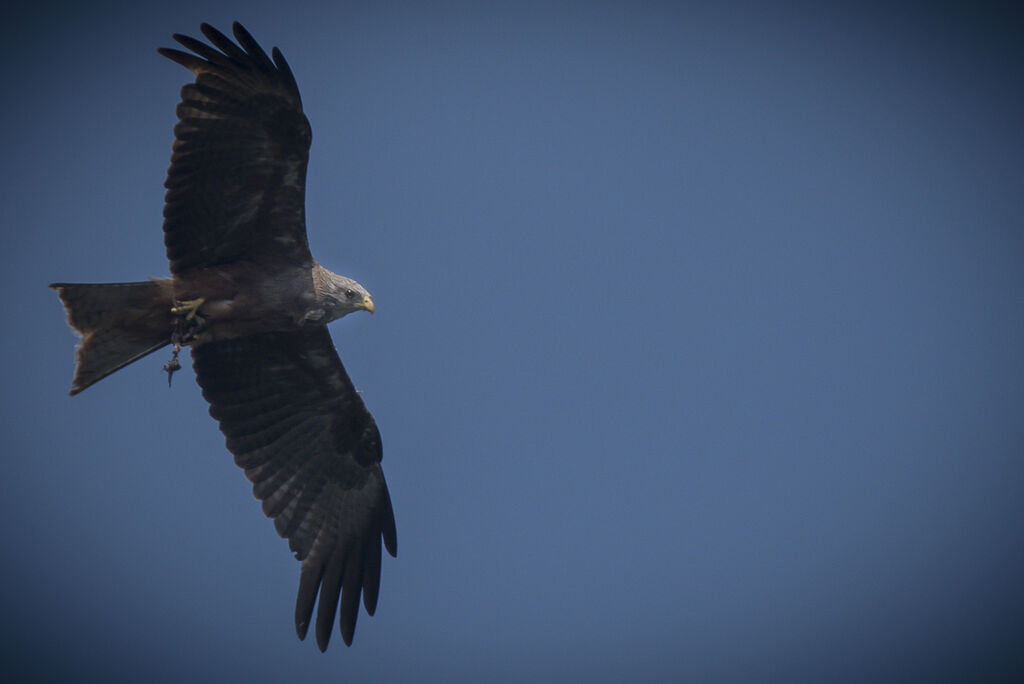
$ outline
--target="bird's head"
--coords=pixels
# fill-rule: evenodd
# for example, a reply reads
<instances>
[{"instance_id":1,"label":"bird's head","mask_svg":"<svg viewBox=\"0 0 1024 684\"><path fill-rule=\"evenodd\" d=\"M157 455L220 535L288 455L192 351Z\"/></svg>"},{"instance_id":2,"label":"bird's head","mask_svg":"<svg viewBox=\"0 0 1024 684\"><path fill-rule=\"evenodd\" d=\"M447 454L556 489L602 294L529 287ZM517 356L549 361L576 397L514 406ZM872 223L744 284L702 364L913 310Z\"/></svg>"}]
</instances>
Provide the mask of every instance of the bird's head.
<instances>
[{"instance_id":1,"label":"bird's head","mask_svg":"<svg viewBox=\"0 0 1024 684\"><path fill-rule=\"evenodd\" d=\"M341 275L336 274L321 268L323 278L315 278L318 297L327 314L327 320L334 320L358 310L365 310L372 314L374 310L374 304L368 291L356 281Z\"/></svg>"},{"instance_id":2,"label":"bird's head","mask_svg":"<svg viewBox=\"0 0 1024 684\"><path fill-rule=\"evenodd\" d=\"M337 276L337 280L332 285L328 292L329 301L334 312L340 317L358 310L364 310L373 315L374 309L374 304L368 291L356 281L343 276Z\"/></svg>"}]
</instances>

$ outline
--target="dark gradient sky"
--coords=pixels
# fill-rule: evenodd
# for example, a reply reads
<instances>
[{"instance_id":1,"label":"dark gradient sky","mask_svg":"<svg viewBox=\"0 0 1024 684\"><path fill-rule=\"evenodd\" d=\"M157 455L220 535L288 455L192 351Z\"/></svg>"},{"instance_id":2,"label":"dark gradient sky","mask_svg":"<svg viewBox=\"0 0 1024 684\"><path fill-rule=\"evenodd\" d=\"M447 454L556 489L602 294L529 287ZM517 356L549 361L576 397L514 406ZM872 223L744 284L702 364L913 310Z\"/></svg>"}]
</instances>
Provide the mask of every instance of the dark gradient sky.
<instances>
[{"instance_id":1,"label":"dark gradient sky","mask_svg":"<svg viewBox=\"0 0 1024 684\"><path fill-rule=\"evenodd\" d=\"M2 536L4 578L0 586L3 666L25 681L970 681L1024 673L1024 76L1022 13L970 2L961 11L899 4L879 9L740 3L218 3L92 3L62 11L42 4L10 14L2 27L3 235ZM385 559L378 616L360 619L353 648L335 640L325 656L295 638L291 619L299 569L250 494L186 368L168 391L159 353L68 399L74 340L47 282L135 280L165 273L160 215L177 93L189 74L155 53L176 31L196 35L202 20L225 29L239 18L265 47L280 46L295 71L314 132L307 198L310 242L324 265L360 280L375 296L377 315L348 317L330 327L343 360L381 427L400 540L399 559Z\"/></svg>"}]
</instances>

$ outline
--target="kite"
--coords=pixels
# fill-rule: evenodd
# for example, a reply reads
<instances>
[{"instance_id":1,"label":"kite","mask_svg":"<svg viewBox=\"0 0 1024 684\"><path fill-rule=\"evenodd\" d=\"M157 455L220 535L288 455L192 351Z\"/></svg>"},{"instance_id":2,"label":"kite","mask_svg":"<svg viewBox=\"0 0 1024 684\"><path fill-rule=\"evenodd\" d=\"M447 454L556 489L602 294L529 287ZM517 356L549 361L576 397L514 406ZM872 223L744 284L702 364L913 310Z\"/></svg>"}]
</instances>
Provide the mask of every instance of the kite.
<instances>
[{"instance_id":1,"label":"kite","mask_svg":"<svg viewBox=\"0 0 1024 684\"><path fill-rule=\"evenodd\" d=\"M75 395L113 372L167 345L173 345L173 359L164 367L171 378L181 346L189 347L198 384L237 464L243 468L265 512L302 564L294 619L299 638L304 640L317 602L315 634L321 652L327 647L337 612L342 639L351 645L361 598L368 615L375 612L380 584L382 546L397 556L397 535L392 505L381 466L382 449L379 430L339 359L325 324L355 311L375 311L370 294L358 283L321 267L310 254L305 227L304 192L311 133L292 71L276 46L269 56L237 21L233 26L235 42L205 22L200 28L210 44L177 33L172 37L191 52L161 47L157 52L190 70L195 81L182 87L166 188L163 230L171 277L131 283L89 284L54 283L72 328L80 335L71 394Z\"/></svg>"}]
</instances>

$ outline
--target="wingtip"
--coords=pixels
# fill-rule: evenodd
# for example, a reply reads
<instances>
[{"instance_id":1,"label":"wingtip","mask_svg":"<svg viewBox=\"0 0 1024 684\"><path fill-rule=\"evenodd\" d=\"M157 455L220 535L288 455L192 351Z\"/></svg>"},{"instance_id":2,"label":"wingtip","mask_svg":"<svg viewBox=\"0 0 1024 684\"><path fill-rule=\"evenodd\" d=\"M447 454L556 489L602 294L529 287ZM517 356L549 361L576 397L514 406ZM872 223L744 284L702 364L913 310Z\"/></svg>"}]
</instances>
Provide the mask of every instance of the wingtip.
<instances>
[{"instance_id":1,"label":"wingtip","mask_svg":"<svg viewBox=\"0 0 1024 684\"><path fill-rule=\"evenodd\" d=\"M296 622L296 629L299 640L304 642L308 632L309 621ZM329 634L322 637L320 633L317 631L316 640L318 649L323 653L327 648L329 640Z\"/></svg>"},{"instance_id":2,"label":"wingtip","mask_svg":"<svg viewBox=\"0 0 1024 684\"><path fill-rule=\"evenodd\" d=\"M320 629L320 624L317 625L316 636L317 646L322 653L325 652L329 644L330 638L330 627L326 631Z\"/></svg>"},{"instance_id":3,"label":"wingtip","mask_svg":"<svg viewBox=\"0 0 1024 684\"><path fill-rule=\"evenodd\" d=\"M392 515L389 524L386 524L382 530L382 536L385 548L392 557L397 557L397 532L393 517Z\"/></svg>"}]
</instances>

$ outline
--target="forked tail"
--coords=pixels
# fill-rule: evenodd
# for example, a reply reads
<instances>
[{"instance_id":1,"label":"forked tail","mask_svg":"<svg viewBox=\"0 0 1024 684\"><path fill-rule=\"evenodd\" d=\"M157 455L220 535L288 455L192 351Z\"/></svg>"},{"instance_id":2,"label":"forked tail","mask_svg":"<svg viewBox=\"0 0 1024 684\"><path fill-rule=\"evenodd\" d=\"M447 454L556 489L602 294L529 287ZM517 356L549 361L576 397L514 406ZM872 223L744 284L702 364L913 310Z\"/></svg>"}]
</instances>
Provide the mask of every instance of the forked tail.
<instances>
[{"instance_id":1,"label":"forked tail","mask_svg":"<svg viewBox=\"0 0 1024 684\"><path fill-rule=\"evenodd\" d=\"M67 312L68 323L81 337L76 353L76 370L70 391L74 395L110 374L140 358L170 343L175 318L170 311L174 300L170 280L151 280L142 282L99 284L52 283L49 287L57 292Z\"/></svg>"}]
</instances>

